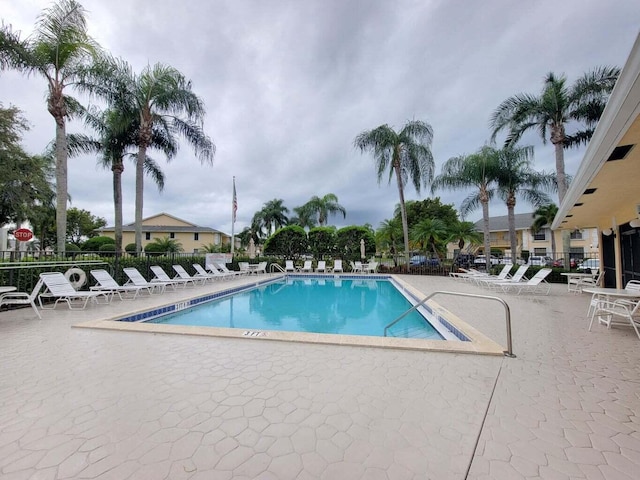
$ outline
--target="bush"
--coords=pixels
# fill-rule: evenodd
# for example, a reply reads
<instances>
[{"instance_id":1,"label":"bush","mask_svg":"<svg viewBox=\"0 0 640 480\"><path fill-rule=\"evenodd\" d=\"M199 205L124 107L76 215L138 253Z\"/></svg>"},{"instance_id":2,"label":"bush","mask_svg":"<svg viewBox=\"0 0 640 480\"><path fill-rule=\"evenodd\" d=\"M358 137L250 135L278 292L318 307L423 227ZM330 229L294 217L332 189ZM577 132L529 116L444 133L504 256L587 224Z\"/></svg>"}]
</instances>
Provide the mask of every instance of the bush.
<instances>
[{"instance_id":1,"label":"bush","mask_svg":"<svg viewBox=\"0 0 640 480\"><path fill-rule=\"evenodd\" d=\"M110 243L112 244L105 244L100 246L99 251L102 255L103 256L113 256L115 253L115 243Z\"/></svg>"},{"instance_id":2,"label":"bush","mask_svg":"<svg viewBox=\"0 0 640 480\"><path fill-rule=\"evenodd\" d=\"M276 254L283 255L287 258L297 258L301 255L307 252L308 246L307 234L303 228L297 225L292 225L280 229L267 239L264 245L264 254Z\"/></svg>"},{"instance_id":3,"label":"bush","mask_svg":"<svg viewBox=\"0 0 640 480\"><path fill-rule=\"evenodd\" d=\"M82 250L77 245L68 243L65 246L65 252L66 256L74 257Z\"/></svg>"},{"instance_id":4,"label":"bush","mask_svg":"<svg viewBox=\"0 0 640 480\"><path fill-rule=\"evenodd\" d=\"M156 255L161 255L166 252L166 250L163 245L162 245L158 243L148 243L144 248L144 252L149 255L158 256Z\"/></svg>"},{"instance_id":5,"label":"bush","mask_svg":"<svg viewBox=\"0 0 640 480\"><path fill-rule=\"evenodd\" d=\"M88 239L82 246L81 249L84 251L101 251L100 247L104 245L113 244L115 249L115 239L110 237L104 236L97 236Z\"/></svg>"},{"instance_id":6,"label":"bush","mask_svg":"<svg viewBox=\"0 0 640 480\"><path fill-rule=\"evenodd\" d=\"M127 253L134 254L136 253L136 247L135 243L130 243L125 246L125 250Z\"/></svg>"},{"instance_id":7,"label":"bush","mask_svg":"<svg viewBox=\"0 0 640 480\"><path fill-rule=\"evenodd\" d=\"M345 260L350 261L361 260L360 242L363 238L365 242L365 255L367 258L376 252L375 238L369 229L365 227L355 226L349 226L339 229L336 234L337 238L336 243L336 254Z\"/></svg>"}]
</instances>

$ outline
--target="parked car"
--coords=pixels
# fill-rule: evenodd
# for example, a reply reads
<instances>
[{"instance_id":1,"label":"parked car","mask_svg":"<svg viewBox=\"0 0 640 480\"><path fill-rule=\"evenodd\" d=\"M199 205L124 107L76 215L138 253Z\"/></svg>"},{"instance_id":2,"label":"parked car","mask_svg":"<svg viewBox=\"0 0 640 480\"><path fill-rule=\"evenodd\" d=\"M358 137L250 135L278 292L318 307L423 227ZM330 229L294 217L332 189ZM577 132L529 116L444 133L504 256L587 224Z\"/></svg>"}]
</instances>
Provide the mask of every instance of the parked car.
<instances>
[{"instance_id":1,"label":"parked car","mask_svg":"<svg viewBox=\"0 0 640 480\"><path fill-rule=\"evenodd\" d=\"M577 269L579 271L583 271L588 269L592 271L598 271L600 268L600 260L598 259L590 258L592 259L587 259L583 261L583 263L578 266Z\"/></svg>"},{"instance_id":2,"label":"parked car","mask_svg":"<svg viewBox=\"0 0 640 480\"><path fill-rule=\"evenodd\" d=\"M480 255L475 258L474 263L477 265L486 265L486 256L484 255ZM490 264L493 265L498 265L499 263L499 259L492 255L490 257Z\"/></svg>"},{"instance_id":3,"label":"parked car","mask_svg":"<svg viewBox=\"0 0 640 480\"><path fill-rule=\"evenodd\" d=\"M560 258L553 261L552 266L555 267L564 267L564 258ZM576 259L572 258L570 260L570 268L572 269L576 268L577 264Z\"/></svg>"},{"instance_id":4,"label":"parked car","mask_svg":"<svg viewBox=\"0 0 640 480\"><path fill-rule=\"evenodd\" d=\"M527 263L530 265L535 266L551 266L553 263L553 259L547 256L530 256Z\"/></svg>"},{"instance_id":5,"label":"parked car","mask_svg":"<svg viewBox=\"0 0 640 480\"><path fill-rule=\"evenodd\" d=\"M439 266L439 262L438 258L429 258L423 255L415 255L410 258L410 266Z\"/></svg>"},{"instance_id":6,"label":"parked car","mask_svg":"<svg viewBox=\"0 0 640 480\"><path fill-rule=\"evenodd\" d=\"M473 265L475 259L474 255L468 254L459 254L455 259L455 265L460 266L458 267L468 268L468 267Z\"/></svg>"},{"instance_id":7,"label":"parked car","mask_svg":"<svg viewBox=\"0 0 640 480\"><path fill-rule=\"evenodd\" d=\"M512 258L508 256L507 256L499 259L499 263L504 265L505 264L513 264ZM525 261L519 258L517 258L515 263L519 265L523 265Z\"/></svg>"}]
</instances>

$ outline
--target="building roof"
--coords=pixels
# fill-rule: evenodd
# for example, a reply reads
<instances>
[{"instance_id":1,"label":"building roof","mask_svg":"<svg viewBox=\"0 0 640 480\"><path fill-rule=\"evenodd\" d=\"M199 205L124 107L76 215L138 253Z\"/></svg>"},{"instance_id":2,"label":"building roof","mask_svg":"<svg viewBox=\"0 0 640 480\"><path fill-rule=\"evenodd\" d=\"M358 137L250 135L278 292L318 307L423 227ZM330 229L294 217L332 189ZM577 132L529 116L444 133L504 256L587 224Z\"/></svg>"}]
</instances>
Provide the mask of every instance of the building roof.
<instances>
[{"instance_id":1,"label":"building roof","mask_svg":"<svg viewBox=\"0 0 640 480\"><path fill-rule=\"evenodd\" d=\"M493 232L500 231L509 231L508 220L508 215L492 217L489 218L489 230ZM521 214L515 214L515 222L516 230L529 230L534 220L533 213L523 213ZM482 219L474 223L476 230L482 232L484 228Z\"/></svg>"},{"instance_id":2,"label":"building roof","mask_svg":"<svg viewBox=\"0 0 640 480\"><path fill-rule=\"evenodd\" d=\"M210 227L202 227L180 218L164 212L142 219L142 232L171 232L178 233L182 232L191 233L218 233L226 236L230 236L225 233ZM165 216L185 224L184 226L174 225L145 225L146 221L164 216ZM135 222L123 225L122 230L124 232L135 232ZM115 226L109 226L98 229L103 232L115 232Z\"/></svg>"},{"instance_id":3,"label":"building roof","mask_svg":"<svg viewBox=\"0 0 640 480\"><path fill-rule=\"evenodd\" d=\"M640 34L638 36L613 90L576 174L561 205L552 225L553 229L570 229L590 227L606 228L626 223L639 215L636 209L640 201L638 194L638 179L640 175L640 131Z\"/></svg>"}]
</instances>

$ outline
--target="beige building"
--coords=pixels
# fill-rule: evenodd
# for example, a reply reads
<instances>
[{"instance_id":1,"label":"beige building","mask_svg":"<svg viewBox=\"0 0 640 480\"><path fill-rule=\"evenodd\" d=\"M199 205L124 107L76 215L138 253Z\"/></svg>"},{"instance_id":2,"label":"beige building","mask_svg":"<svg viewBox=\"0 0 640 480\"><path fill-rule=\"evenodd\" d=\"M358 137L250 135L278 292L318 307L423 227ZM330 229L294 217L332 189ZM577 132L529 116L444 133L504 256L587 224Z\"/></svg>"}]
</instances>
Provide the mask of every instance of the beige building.
<instances>
[{"instance_id":1,"label":"beige building","mask_svg":"<svg viewBox=\"0 0 640 480\"><path fill-rule=\"evenodd\" d=\"M562 231L552 231L548 226L534 233L531 228L534 218L532 213L515 214L515 220L518 252L515 257L521 259L523 250L529 251L530 255L553 257L554 259L562 257ZM595 257L599 256L598 241L598 230L591 228L573 230L571 234L570 257L577 259ZM489 218L490 240L491 249L500 250L503 256L512 257L510 249L510 239L507 215ZM483 221L479 220L475 224L477 231L483 232ZM555 256L553 255L551 235L555 234L556 249Z\"/></svg>"},{"instance_id":2,"label":"beige building","mask_svg":"<svg viewBox=\"0 0 640 480\"><path fill-rule=\"evenodd\" d=\"M212 228L199 226L166 213L161 213L142 220L142 246L152 243L155 238L167 238L174 239L181 244L184 251L196 253L204 251L204 246L210 245L221 246L229 245L231 241L231 236ZM131 243L135 243L135 223L123 225L123 247ZM101 230L101 235L115 237L115 227L106 227Z\"/></svg>"},{"instance_id":3,"label":"beige building","mask_svg":"<svg viewBox=\"0 0 640 480\"><path fill-rule=\"evenodd\" d=\"M553 229L597 228L601 233L601 265L605 272L605 286L623 287L630 280L640 280L640 149L638 145L640 141L640 39L639 35L623 68L572 183L552 225Z\"/></svg>"}]
</instances>

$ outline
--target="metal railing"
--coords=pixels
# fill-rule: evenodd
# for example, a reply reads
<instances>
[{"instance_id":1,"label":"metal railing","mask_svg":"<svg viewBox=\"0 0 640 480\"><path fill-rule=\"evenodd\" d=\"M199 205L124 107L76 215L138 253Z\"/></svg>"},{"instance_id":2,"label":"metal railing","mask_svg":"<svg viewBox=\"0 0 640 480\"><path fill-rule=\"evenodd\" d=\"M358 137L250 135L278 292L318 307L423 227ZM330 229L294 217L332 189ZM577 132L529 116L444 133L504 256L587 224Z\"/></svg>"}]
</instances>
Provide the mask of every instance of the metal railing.
<instances>
[{"instance_id":1,"label":"metal railing","mask_svg":"<svg viewBox=\"0 0 640 480\"><path fill-rule=\"evenodd\" d=\"M418 303L413 306L387 325L384 329L384 334L385 338L389 329L409 314L425 304L429 300L438 295L445 295L460 296L484 299L497 301L503 305L505 309L507 344L507 350L503 351L503 352L506 357L514 358L517 356L513 352L512 339L511 322L510 309L507 303L499 297L448 291L437 291L430 294Z\"/></svg>"}]
</instances>

